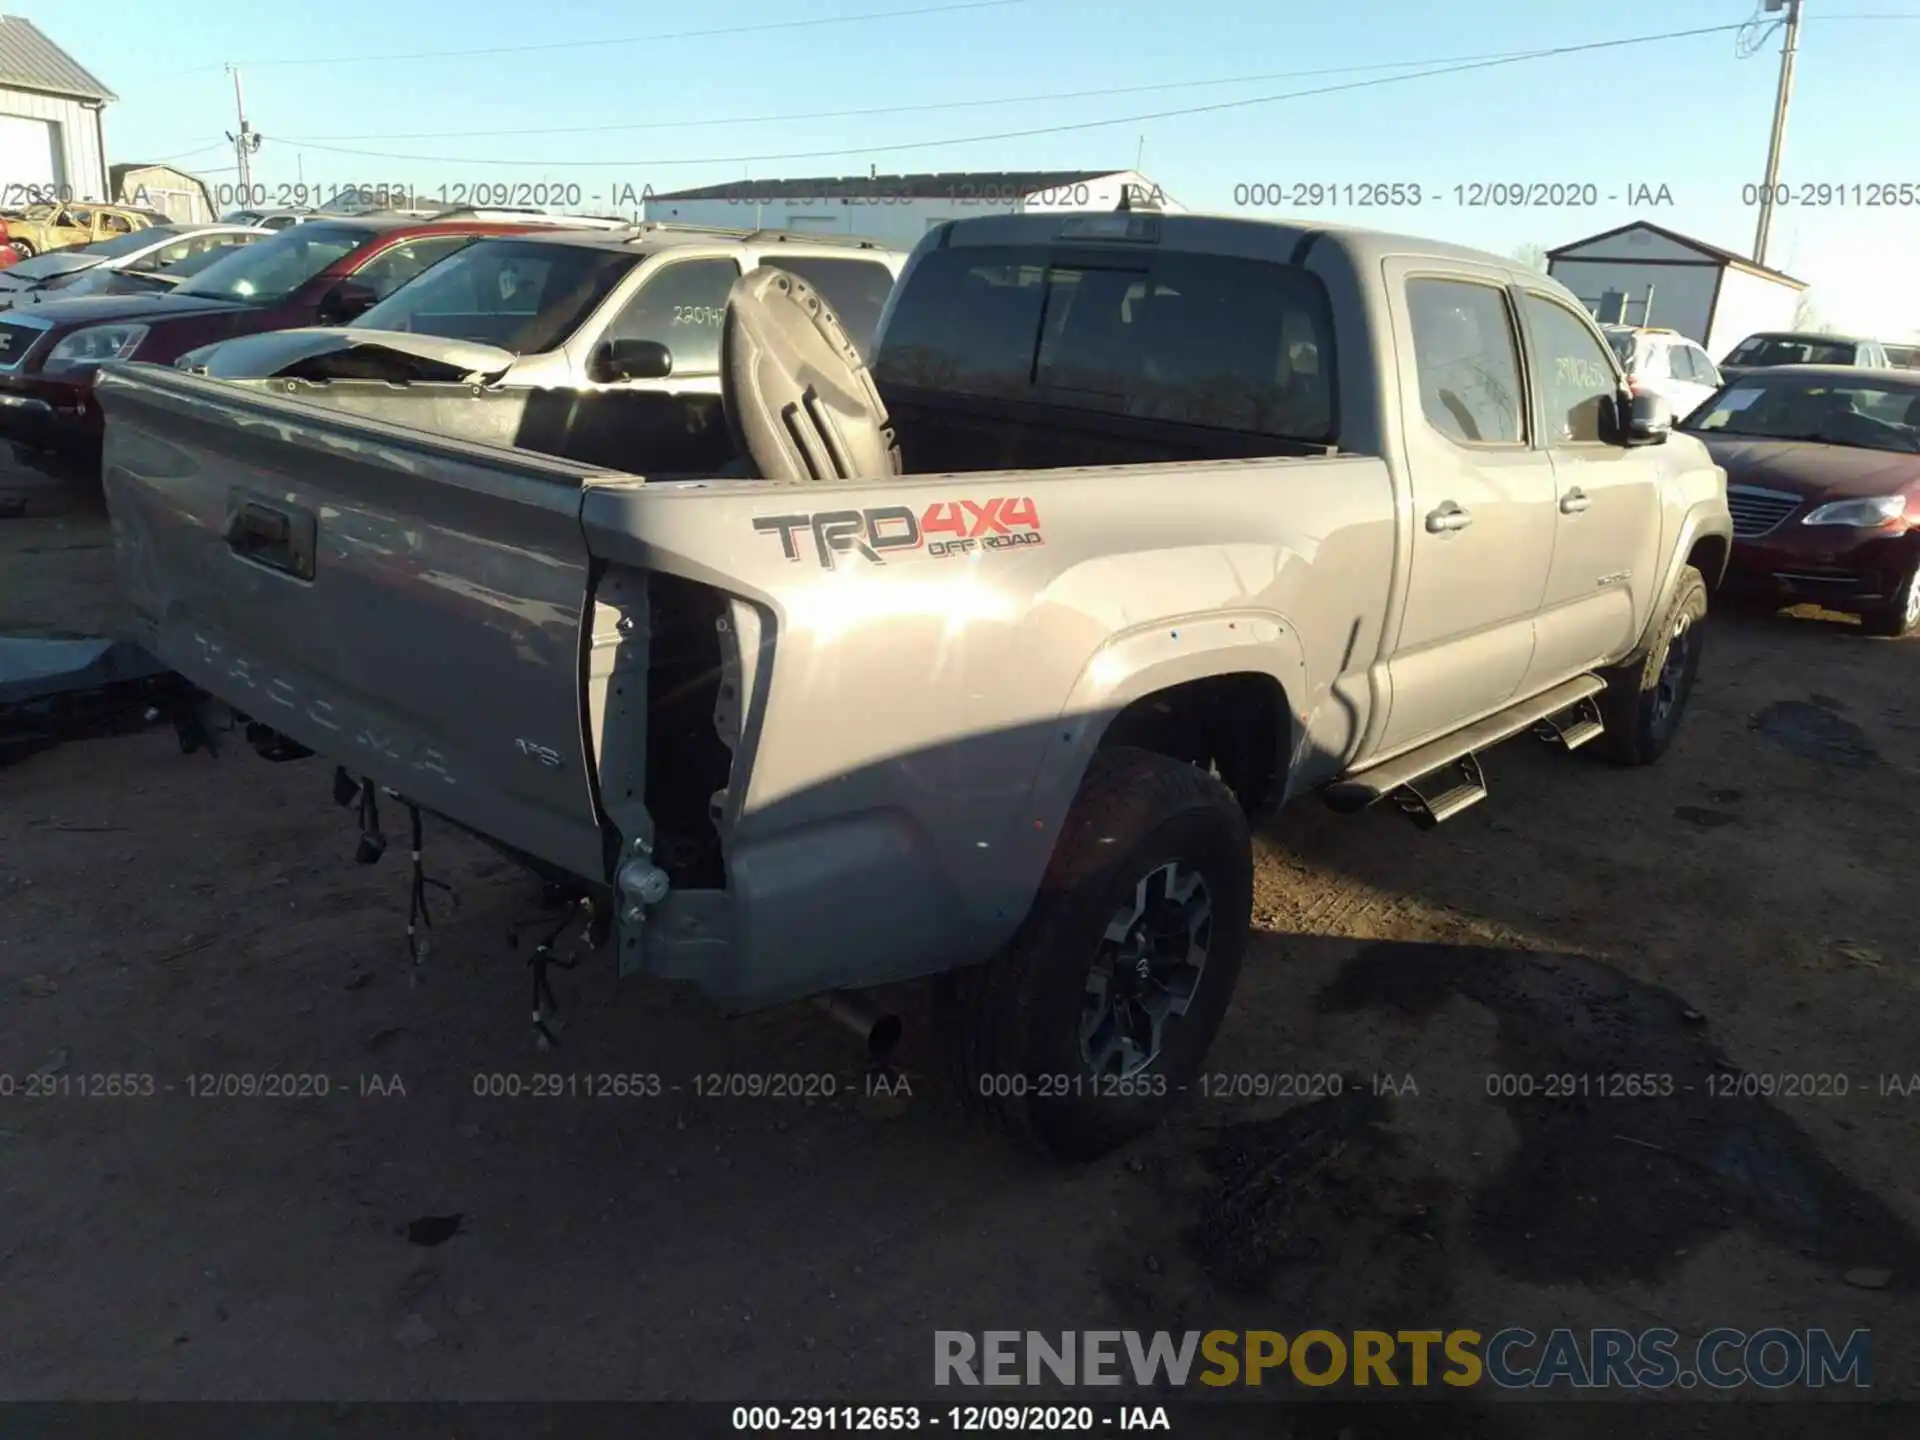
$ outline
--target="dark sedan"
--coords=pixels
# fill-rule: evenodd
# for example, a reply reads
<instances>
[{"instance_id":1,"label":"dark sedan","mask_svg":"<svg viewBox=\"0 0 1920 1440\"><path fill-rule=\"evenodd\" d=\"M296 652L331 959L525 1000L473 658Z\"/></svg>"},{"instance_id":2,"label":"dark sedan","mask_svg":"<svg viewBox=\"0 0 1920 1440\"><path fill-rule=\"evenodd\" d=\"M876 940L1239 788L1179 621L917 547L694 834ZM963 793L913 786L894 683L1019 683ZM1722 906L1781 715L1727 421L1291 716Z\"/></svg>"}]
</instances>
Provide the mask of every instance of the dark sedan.
<instances>
[{"instance_id":1,"label":"dark sedan","mask_svg":"<svg viewBox=\"0 0 1920 1440\"><path fill-rule=\"evenodd\" d=\"M1844 366L1877 369L1893 365L1884 347L1875 340L1816 332L1762 332L1747 337L1726 356L1718 368L1726 381L1737 379L1758 369L1790 365Z\"/></svg>"},{"instance_id":2,"label":"dark sedan","mask_svg":"<svg viewBox=\"0 0 1920 1440\"><path fill-rule=\"evenodd\" d=\"M1868 632L1899 637L1920 626L1920 373L1830 365L1795 365L1757 370L1725 386L1677 426L1701 439L1726 472L1735 539L1726 583L1789 603L1811 602L1858 615Z\"/></svg>"},{"instance_id":3,"label":"dark sedan","mask_svg":"<svg viewBox=\"0 0 1920 1440\"><path fill-rule=\"evenodd\" d=\"M344 323L458 248L482 236L521 233L533 227L524 224L463 221L427 223L365 219L309 222L237 250L165 293L91 295L43 302L0 314L0 433L27 451L52 450L93 464L99 457L102 423L92 386L100 364L109 360L171 361L187 351L228 337L315 324Z\"/></svg>"}]
</instances>

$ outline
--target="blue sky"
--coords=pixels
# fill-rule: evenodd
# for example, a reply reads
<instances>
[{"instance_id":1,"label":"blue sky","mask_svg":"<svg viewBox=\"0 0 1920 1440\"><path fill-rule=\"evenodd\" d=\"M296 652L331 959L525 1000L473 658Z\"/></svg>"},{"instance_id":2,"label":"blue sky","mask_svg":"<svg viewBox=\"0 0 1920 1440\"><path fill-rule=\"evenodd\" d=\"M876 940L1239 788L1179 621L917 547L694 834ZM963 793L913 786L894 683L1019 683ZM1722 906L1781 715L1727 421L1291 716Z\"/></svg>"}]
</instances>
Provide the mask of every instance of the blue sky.
<instances>
[{"instance_id":1,"label":"blue sky","mask_svg":"<svg viewBox=\"0 0 1920 1440\"><path fill-rule=\"evenodd\" d=\"M458 184L530 180L574 184L605 201L621 186L665 190L737 178L934 170L1131 167L1134 163L1192 209L1232 211L1238 185L1299 182L1420 184L1424 202L1390 211L1323 208L1311 213L1508 251L1527 242L1551 247L1642 217L1747 254L1757 217L1740 190L1762 179L1780 39L1742 60L1732 31L1513 63L1196 114L1128 118L1396 76L1454 61L1747 21L1759 0L1677 0L1644 9L1488 0L1354 0L1309 6L1276 0L1032 0L803 26L792 23L965 4L962 0L718 0L695 6L509 0L346 0L222 11L133 0L0 0L38 24L121 95L106 121L114 161L171 157L216 184L233 181L231 152L217 149L235 117L226 61L241 62L250 117L266 139L253 165L255 182ZM1782 180L1837 185L1849 203L1779 209L1768 261L1812 283L1816 307L1835 324L1890 335L1920 329L1920 203L1863 211L1849 186L1920 182L1912 77L1920 71L1920 0L1807 0ZM1596 207L1463 208L1452 187L1497 181L1595 186ZM1110 120L1128 122L956 144L925 143ZM1671 204L1629 206L1633 186L1669 193Z\"/></svg>"}]
</instances>

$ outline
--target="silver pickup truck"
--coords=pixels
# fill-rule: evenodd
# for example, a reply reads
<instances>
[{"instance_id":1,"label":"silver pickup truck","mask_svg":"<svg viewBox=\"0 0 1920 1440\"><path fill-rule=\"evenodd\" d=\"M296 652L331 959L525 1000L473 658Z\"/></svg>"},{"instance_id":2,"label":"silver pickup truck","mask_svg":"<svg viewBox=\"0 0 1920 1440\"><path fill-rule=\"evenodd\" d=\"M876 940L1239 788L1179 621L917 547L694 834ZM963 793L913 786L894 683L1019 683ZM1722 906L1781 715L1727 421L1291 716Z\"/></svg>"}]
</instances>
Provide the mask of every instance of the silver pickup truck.
<instances>
[{"instance_id":1,"label":"silver pickup truck","mask_svg":"<svg viewBox=\"0 0 1920 1440\"><path fill-rule=\"evenodd\" d=\"M1346 809L1386 799L1431 826L1486 795L1482 752L1521 731L1646 765L1673 741L1700 660L1701 620L1730 550L1724 475L1655 396L1629 397L1610 347L1569 291L1492 255L1412 238L1327 227L1125 213L981 217L940 226L915 248L881 318L870 367L811 288L774 267L743 275L727 302L722 364L728 429L744 477L658 475L641 428L619 473L467 440L457 394L423 410L432 430L328 407L325 394L121 364L100 385L117 560L147 647L234 712L275 758L318 752L361 783L488 838L591 908L623 971L691 979L732 1010L939 974L955 1056L989 1106L1059 1154L1097 1154L1154 1123L1198 1070L1232 995L1250 926L1252 822L1309 794Z\"/></svg>"}]
</instances>

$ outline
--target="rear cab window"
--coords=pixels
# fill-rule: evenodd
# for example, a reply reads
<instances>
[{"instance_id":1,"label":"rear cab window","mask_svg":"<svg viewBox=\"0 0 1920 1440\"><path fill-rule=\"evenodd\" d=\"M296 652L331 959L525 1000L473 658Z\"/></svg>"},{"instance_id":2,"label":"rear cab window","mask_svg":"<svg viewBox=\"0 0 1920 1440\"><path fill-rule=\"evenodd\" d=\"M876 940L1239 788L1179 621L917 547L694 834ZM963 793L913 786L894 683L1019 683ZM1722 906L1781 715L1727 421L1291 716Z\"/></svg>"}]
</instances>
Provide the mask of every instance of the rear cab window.
<instances>
[{"instance_id":1,"label":"rear cab window","mask_svg":"<svg viewBox=\"0 0 1920 1440\"><path fill-rule=\"evenodd\" d=\"M1181 250L1094 252L1038 246L967 246L925 251L903 284L873 363L881 387L1014 401L1324 444L1337 440L1332 320L1327 295L1318 278L1299 266Z\"/></svg>"},{"instance_id":2,"label":"rear cab window","mask_svg":"<svg viewBox=\"0 0 1920 1440\"><path fill-rule=\"evenodd\" d=\"M831 307L864 357L870 354L874 333L894 282L893 272L881 261L832 256L779 256L764 262L795 275L817 290Z\"/></svg>"}]
</instances>

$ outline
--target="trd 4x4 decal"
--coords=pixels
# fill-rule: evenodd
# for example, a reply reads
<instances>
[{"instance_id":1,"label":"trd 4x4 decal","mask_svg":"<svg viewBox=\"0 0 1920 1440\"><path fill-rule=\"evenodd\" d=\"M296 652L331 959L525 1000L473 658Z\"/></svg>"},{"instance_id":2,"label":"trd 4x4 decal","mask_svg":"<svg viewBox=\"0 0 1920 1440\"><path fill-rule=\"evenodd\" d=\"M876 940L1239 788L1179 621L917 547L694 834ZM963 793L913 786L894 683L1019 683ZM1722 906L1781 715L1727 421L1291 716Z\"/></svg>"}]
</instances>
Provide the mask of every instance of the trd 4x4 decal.
<instances>
[{"instance_id":1,"label":"trd 4x4 decal","mask_svg":"<svg viewBox=\"0 0 1920 1440\"><path fill-rule=\"evenodd\" d=\"M934 502L919 514L903 505L754 518L753 528L763 534L778 534L783 554L790 561L801 560L801 535L809 533L820 566L833 569L836 555L857 554L874 563L884 563L891 552L920 553L936 558L1044 544L1034 502L1030 497L996 497L981 501L967 500Z\"/></svg>"}]
</instances>

